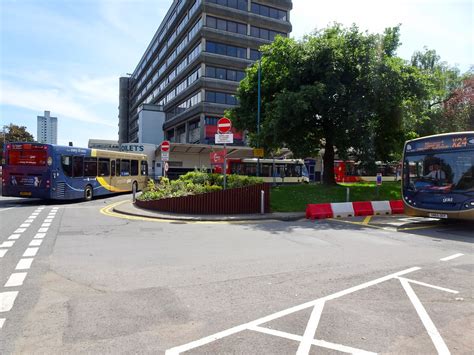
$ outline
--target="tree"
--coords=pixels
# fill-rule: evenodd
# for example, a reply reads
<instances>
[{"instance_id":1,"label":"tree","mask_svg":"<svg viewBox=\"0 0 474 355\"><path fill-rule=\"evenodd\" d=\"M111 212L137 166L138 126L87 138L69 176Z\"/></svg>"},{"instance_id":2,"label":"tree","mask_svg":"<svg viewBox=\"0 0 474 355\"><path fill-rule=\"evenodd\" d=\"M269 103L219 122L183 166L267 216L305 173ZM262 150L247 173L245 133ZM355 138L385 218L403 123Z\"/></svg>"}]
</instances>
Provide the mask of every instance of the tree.
<instances>
[{"instance_id":1,"label":"tree","mask_svg":"<svg viewBox=\"0 0 474 355\"><path fill-rule=\"evenodd\" d=\"M25 126L20 126L10 123L9 125L5 125L0 133L0 148L2 158L3 156L3 144L10 142L34 142L34 136L27 131Z\"/></svg>"},{"instance_id":2,"label":"tree","mask_svg":"<svg viewBox=\"0 0 474 355\"><path fill-rule=\"evenodd\" d=\"M401 146L402 118L402 102L408 98L416 95L419 90L416 79L417 69L407 65L400 59L394 56L399 43L399 27L387 29L383 35L361 33L355 25L347 29L337 24L306 37L301 41L279 37L270 45L262 47L263 56L261 60L262 80L262 96L261 131L259 138L256 133L258 63L248 69L246 78L241 82L237 94L241 105L228 113L238 129L248 130L252 145L260 144L269 151L286 145L298 158L312 156L322 149L324 165L323 183L334 184L334 160L336 152L343 159L349 152L374 159L389 156L394 146Z\"/></svg>"},{"instance_id":3,"label":"tree","mask_svg":"<svg viewBox=\"0 0 474 355\"><path fill-rule=\"evenodd\" d=\"M471 70L471 73L467 73L464 77L460 86L456 88L450 93L449 98L444 101L444 105L443 120L440 125L440 129L445 132L474 130L474 75Z\"/></svg>"}]
</instances>

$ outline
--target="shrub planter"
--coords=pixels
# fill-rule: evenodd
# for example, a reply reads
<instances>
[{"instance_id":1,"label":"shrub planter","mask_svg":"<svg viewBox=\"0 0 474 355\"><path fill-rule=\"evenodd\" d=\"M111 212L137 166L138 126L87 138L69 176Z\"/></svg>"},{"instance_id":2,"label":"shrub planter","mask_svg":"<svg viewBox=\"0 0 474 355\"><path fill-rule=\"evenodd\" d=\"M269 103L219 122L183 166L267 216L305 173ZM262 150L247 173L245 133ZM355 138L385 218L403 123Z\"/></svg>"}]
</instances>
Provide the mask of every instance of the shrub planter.
<instances>
[{"instance_id":1,"label":"shrub planter","mask_svg":"<svg viewBox=\"0 0 474 355\"><path fill-rule=\"evenodd\" d=\"M137 200L134 204L138 207L146 209L167 212L185 214L247 214L260 213L261 205L261 191L263 190L265 194L264 201L264 213L270 213L270 184L263 183L245 187L225 190L202 194L149 201L143 201Z\"/></svg>"}]
</instances>

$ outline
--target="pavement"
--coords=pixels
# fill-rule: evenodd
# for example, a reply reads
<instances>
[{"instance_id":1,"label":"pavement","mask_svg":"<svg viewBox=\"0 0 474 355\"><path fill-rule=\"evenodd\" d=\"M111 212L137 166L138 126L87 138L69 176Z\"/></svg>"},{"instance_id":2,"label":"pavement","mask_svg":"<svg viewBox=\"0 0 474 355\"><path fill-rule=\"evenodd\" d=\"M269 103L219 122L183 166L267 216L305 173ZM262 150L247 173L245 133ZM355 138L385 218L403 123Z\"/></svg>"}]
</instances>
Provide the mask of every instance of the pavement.
<instances>
[{"instance_id":1,"label":"pavement","mask_svg":"<svg viewBox=\"0 0 474 355\"><path fill-rule=\"evenodd\" d=\"M134 205L131 200L127 200L113 206L113 210L114 212L131 216L151 218L166 220L195 221L241 221L264 220L295 221L305 218L305 212L292 212L284 213L280 212L261 214L249 214L227 215L196 215L169 213L149 210L140 208Z\"/></svg>"}]
</instances>

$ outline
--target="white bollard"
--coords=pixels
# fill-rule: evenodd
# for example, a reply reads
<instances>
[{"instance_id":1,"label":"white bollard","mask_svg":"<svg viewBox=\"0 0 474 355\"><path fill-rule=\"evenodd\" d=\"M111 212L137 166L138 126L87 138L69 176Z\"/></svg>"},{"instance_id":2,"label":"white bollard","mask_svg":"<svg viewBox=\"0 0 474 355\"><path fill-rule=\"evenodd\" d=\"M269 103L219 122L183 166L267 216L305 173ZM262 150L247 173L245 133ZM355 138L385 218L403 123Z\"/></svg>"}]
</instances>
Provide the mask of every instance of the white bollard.
<instances>
[{"instance_id":1,"label":"white bollard","mask_svg":"<svg viewBox=\"0 0 474 355\"><path fill-rule=\"evenodd\" d=\"M264 190L261 190L261 214L264 214L265 212L265 194Z\"/></svg>"}]
</instances>

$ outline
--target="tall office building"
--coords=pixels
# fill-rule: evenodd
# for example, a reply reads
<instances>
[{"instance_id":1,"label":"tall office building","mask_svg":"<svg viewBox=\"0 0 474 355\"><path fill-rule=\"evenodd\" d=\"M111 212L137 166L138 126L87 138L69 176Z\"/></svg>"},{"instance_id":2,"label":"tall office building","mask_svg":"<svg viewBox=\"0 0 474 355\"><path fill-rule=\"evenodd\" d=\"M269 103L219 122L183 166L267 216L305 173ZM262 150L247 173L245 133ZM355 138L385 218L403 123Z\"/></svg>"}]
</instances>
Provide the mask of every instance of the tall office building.
<instances>
[{"instance_id":1,"label":"tall office building","mask_svg":"<svg viewBox=\"0 0 474 355\"><path fill-rule=\"evenodd\" d=\"M237 104L235 93L239 82L245 75L244 70L260 57L258 49L261 45L271 43L276 35L288 36L291 31L289 13L292 7L292 0L174 0L170 8L139 63L131 76L120 78L119 109L119 142L138 142L142 125L140 115L142 110L153 105L163 112L161 124L164 132L164 138L173 142L213 144L217 121L223 114L226 109ZM242 136L237 133L233 139L237 144L242 143Z\"/></svg>"},{"instance_id":2,"label":"tall office building","mask_svg":"<svg viewBox=\"0 0 474 355\"><path fill-rule=\"evenodd\" d=\"M37 116L37 141L40 143L53 144L57 144L57 117L50 116L50 111L44 111L44 116Z\"/></svg>"}]
</instances>

